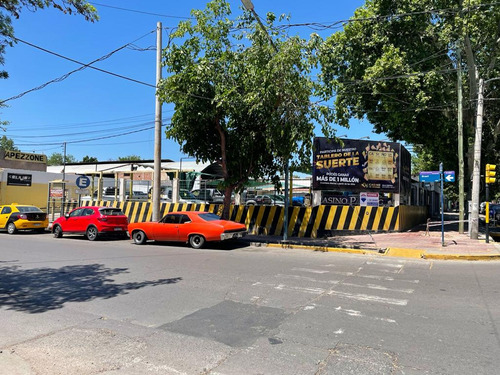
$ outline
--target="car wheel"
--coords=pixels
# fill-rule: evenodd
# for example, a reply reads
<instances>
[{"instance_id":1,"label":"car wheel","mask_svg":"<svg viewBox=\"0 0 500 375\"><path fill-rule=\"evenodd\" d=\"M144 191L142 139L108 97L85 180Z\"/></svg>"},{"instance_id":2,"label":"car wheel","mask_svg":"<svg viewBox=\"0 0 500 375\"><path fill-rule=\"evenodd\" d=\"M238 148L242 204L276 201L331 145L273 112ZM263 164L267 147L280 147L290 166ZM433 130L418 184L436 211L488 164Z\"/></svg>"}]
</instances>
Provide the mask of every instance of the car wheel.
<instances>
[{"instance_id":1,"label":"car wheel","mask_svg":"<svg viewBox=\"0 0 500 375\"><path fill-rule=\"evenodd\" d=\"M201 248L204 244L205 243L205 239L202 235L196 234L195 235L191 235L189 238L189 243L192 248L197 249Z\"/></svg>"},{"instance_id":2,"label":"car wheel","mask_svg":"<svg viewBox=\"0 0 500 375\"><path fill-rule=\"evenodd\" d=\"M140 245L145 244L146 240L147 242L147 237L145 233L142 231L137 231L132 234L132 237L135 244Z\"/></svg>"},{"instance_id":3,"label":"car wheel","mask_svg":"<svg viewBox=\"0 0 500 375\"><path fill-rule=\"evenodd\" d=\"M61 227L58 225L56 225L53 229L53 234L54 238L61 238L63 236L63 232Z\"/></svg>"},{"instance_id":4,"label":"car wheel","mask_svg":"<svg viewBox=\"0 0 500 375\"><path fill-rule=\"evenodd\" d=\"M17 231L17 229L14 223L13 222L9 222L7 226L7 230L8 234L15 234Z\"/></svg>"},{"instance_id":5,"label":"car wheel","mask_svg":"<svg viewBox=\"0 0 500 375\"><path fill-rule=\"evenodd\" d=\"M98 235L98 231L96 227L95 226L91 226L89 227L88 227L86 232L86 236L89 241L93 241L97 239Z\"/></svg>"}]
</instances>

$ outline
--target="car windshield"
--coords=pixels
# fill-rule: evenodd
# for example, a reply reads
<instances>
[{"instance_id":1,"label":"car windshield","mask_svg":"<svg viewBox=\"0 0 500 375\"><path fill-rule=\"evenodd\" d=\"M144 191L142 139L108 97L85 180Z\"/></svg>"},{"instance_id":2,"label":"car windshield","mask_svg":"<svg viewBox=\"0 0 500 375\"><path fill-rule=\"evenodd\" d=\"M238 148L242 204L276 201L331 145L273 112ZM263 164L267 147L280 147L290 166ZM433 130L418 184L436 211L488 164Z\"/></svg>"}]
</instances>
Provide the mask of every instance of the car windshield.
<instances>
[{"instance_id":1,"label":"car windshield","mask_svg":"<svg viewBox=\"0 0 500 375\"><path fill-rule=\"evenodd\" d=\"M112 208L103 208L105 209L100 209L99 211L102 215L109 216L117 216L124 215L124 214L120 209Z\"/></svg>"},{"instance_id":2,"label":"car windshield","mask_svg":"<svg viewBox=\"0 0 500 375\"><path fill-rule=\"evenodd\" d=\"M218 215L211 213L202 213L204 214L200 214L199 217L206 221L214 221L221 220L221 219Z\"/></svg>"},{"instance_id":3,"label":"car windshield","mask_svg":"<svg viewBox=\"0 0 500 375\"><path fill-rule=\"evenodd\" d=\"M181 189L180 192L180 197L183 199L197 199L192 193L187 190L183 189Z\"/></svg>"},{"instance_id":4,"label":"car windshield","mask_svg":"<svg viewBox=\"0 0 500 375\"><path fill-rule=\"evenodd\" d=\"M25 213L30 212L42 212L42 210L37 207L33 206L16 206L19 212Z\"/></svg>"}]
</instances>

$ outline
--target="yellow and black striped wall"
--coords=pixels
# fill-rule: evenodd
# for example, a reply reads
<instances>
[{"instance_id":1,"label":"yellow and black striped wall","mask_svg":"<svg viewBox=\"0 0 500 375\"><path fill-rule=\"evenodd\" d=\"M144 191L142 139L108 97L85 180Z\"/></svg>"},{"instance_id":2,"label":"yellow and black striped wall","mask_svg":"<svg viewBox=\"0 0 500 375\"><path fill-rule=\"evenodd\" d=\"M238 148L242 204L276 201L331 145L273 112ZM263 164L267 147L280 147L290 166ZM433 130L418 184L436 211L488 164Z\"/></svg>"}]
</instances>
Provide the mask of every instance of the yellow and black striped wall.
<instances>
[{"instance_id":1,"label":"yellow and black striped wall","mask_svg":"<svg viewBox=\"0 0 500 375\"><path fill-rule=\"evenodd\" d=\"M400 231L406 230L420 223L425 223L427 216L427 209L423 207L408 206L388 207L374 207L324 206L312 207L289 207L289 214L288 237L306 237L317 238L334 231L366 231L377 232ZM279 206L231 206L230 213L230 220L246 224L250 234L283 235L283 227L284 208ZM92 205L120 207L128 217L130 222L150 221L152 217L152 202L95 202L85 201L82 205ZM184 211L203 211L221 214L223 205L205 204L186 204L162 203L160 207L161 217L169 212Z\"/></svg>"}]
</instances>

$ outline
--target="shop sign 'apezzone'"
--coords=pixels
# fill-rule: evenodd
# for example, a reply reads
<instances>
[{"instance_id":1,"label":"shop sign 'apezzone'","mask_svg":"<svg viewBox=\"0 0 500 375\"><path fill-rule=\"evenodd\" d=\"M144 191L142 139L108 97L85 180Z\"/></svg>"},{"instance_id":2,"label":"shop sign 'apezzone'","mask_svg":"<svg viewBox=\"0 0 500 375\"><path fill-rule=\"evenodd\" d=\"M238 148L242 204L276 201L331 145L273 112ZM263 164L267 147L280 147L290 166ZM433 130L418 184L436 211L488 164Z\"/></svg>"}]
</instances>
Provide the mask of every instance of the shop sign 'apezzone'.
<instances>
[{"instance_id":1,"label":"shop sign 'apezzone'","mask_svg":"<svg viewBox=\"0 0 500 375\"><path fill-rule=\"evenodd\" d=\"M408 192L411 187L411 155L400 143L351 139L343 139L343 144L333 139L318 137L314 139L313 190L356 191L370 191L400 193Z\"/></svg>"},{"instance_id":2,"label":"shop sign 'apezzone'","mask_svg":"<svg viewBox=\"0 0 500 375\"><path fill-rule=\"evenodd\" d=\"M39 163L46 163L47 159L46 155L42 154L27 153L15 151L5 151L4 156L4 160L21 161Z\"/></svg>"}]
</instances>

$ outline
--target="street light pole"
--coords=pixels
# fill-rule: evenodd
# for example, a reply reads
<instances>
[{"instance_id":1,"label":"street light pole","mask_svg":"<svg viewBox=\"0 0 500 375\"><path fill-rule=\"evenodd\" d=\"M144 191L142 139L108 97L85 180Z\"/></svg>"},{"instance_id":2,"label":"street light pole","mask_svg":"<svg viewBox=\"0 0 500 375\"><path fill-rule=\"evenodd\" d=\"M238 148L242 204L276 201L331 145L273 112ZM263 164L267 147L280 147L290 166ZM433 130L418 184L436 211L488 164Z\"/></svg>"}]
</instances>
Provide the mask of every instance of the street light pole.
<instances>
[{"instance_id":1,"label":"street light pole","mask_svg":"<svg viewBox=\"0 0 500 375\"><path fill-rule=\"evenodd\" d=\"M289 161L287 157L284 161L285 182L284 193L285 191L284 206L284 216L283 220L284 224L283 232L283 241L287 241L288 233L288 211L290 202L289 201L288 183L289 175ZM257 21L259 25L265 33L271 45L277 54L279 52L277 48L267 30L265 26L260 19L258 15L255 11L254 6L251 0L241 0L245 8L252 13L254 17Z\"/></svg>"},{"instance_id":2,"label":"street light pole","mask_svg":"<svg viewBox=\"0 0 500 375\"><path fill-rule=\"evenodd\" d=\"M162 40L162 23L158 21L157 26L156 67L156 81L155 104L155 121L154 144L154 162L153 183L152 200L153 198L152 220L157 222L160 218L160 212L161 167L161 139L162 117L162 109L160 100L158 94L159 85L162 77L161 64Z\"/></svg>"}]
</instances>

